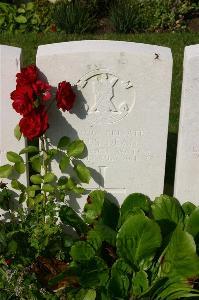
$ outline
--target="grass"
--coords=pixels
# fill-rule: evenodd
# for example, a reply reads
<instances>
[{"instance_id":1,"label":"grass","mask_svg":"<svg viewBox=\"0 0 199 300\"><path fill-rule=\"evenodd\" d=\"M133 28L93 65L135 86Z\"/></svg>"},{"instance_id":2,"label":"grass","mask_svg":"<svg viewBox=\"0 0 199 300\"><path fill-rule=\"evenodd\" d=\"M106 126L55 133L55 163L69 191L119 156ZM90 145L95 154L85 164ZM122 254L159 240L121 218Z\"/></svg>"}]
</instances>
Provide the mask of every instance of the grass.
<instances>
[{"instance_id":1,"label":"grass","mask_svg":"<svg viewBox=\"0 0 199 300\"><path fill-rule=\"evenodd\" d=\"M172 194L175 168L175 163L179 115L181 92L182 75L183 65L183 55L185 46L191 45L199 43L199 33L164 33L130 34L114 34L94 35L96 34L88 35L68 35L59 33L36 34L31 33L27 34L19 34L15 35L7 34L0 35L0 43L23 48L23 65L27 65L35 62L36 52L38 45L68 41L91 39L104 39L125 41L142 43L153 44L170 47L172 51L174 63L173 68L173 76L170 111L169 126L169 131L167 153L166 175L165 182L165 192L168 194Z\"/></svg>"}]
</instances>

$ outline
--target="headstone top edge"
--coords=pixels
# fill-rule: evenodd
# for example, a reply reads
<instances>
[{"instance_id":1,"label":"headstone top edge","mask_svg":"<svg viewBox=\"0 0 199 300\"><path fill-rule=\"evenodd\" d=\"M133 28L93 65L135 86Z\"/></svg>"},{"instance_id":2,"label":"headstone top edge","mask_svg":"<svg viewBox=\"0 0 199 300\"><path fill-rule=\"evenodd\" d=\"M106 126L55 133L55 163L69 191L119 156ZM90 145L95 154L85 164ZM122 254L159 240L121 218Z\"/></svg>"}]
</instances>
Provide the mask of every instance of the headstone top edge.
<instances>
[{"instance_id":1,"label":"headstone top edge","mask_svg":"<svg viewBox=\"0 0 199 300\"><path fill-rule=\"evenodd\" d=\"M186 46L185 48L184 55L185 59L187 59L188 60L193 58L199 56L199 44L195 44L195 45Z\"/></svg>"},{"instance_id":2,"label":"headstone top edge","mask_svg":"<svg viewBox=\"0 0 199 300\"><path fill-rule=\"evenodd\" d=\"M18 47L16 47L5 45L0 45L0 48L1 56L3 55L7 56L15 54L16 56L20 56L22 51L22 49Z\"/></svg>"},{"instance_id":3,"label":"headstone top edge","mask_svg":"<svg viewBox=\"0 0 199 300\"><path fill-rule=\"evenodd\" d=\"M101 52L110 52L108 51L117 52L122 51L127 52L141 53L152 54L156 53L164 57L164 58L172 60L172 56L171 49L167 47L164 47L155 45L140 43L120 41L104 40L84 40L80 41L76 41L57 43L48 44L39 46L37 52L37 57L43 56L47 56L55 54L69 53L84 52L94 52L92 51Z\"/></svg>"}]
</instances>

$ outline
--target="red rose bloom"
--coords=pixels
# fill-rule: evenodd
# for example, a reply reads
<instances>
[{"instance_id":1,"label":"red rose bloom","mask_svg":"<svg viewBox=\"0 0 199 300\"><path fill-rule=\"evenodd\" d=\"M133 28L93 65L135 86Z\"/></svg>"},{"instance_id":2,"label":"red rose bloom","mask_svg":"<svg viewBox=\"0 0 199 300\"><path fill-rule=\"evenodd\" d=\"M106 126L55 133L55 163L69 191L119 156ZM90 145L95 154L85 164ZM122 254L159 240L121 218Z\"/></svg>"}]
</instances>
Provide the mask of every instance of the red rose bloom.
<instances>
[{"instance_id":1,"label":"red rose bloom","mask_svg":"<svg viewBox=\"0 0 199 300\"><path fill-rule=\"evenodd\" d=\"M43 101L48 101L51 97L51 92L50 94L51 87L50 85L40 80L37 80L33 85L33 89L35 93L39 98L40 96Z\"/></svg>"},{"instance_id":2,"label":"red rose bloom","mask_svg":"<svg viewBox=\"0 0 199 300\"><path fill-rule=\"evenodd\" d=\"M22 68L21 72L16 74L17 80L16 79L17 84L17 87L21 86L30 85L34 83L37 79L38 75L37 68L35 65L31 65L25 68Z\"/></svg>"},{"instance_id":3,"label":"red rose bloom","mask_svg":"<svg viewBox=\"0 0 199 300\"><path fill-rule=\"evenodd\" d=\"M40 137L41 135L45 133L49 126L48 121L48 116L43 106L40 106L36 112L36 110L32 111L29 115L25 116L20 120L19 125L21 133L30 140Z\"/></svg>"},{"instance_id":4,"label":"red rose bloom","mask_svg":"<svg viewBox=\"0 0 199 300\"><path fill-rule=\"evenodd\" d=\"M67 110L68 112L73 107L75 100L76 96L72 89L71 84L68 82L64 81L59 83L58 88L56 95L57 105L58 108L63 110L63 111Z\"/></svg>"},{"instance_id":5,"label":"red rose bloom","mask_svg":"<svg viewBox=\"0 0 199 300\"><path fill-rule=\"evenodd\" d=\"M29 86L21 86L11 93L11 98L13 101L12 105L16 112L19 113L24 116L28 114L33 110L34 96L32 88Z\"/></svg>"}]
</instances>

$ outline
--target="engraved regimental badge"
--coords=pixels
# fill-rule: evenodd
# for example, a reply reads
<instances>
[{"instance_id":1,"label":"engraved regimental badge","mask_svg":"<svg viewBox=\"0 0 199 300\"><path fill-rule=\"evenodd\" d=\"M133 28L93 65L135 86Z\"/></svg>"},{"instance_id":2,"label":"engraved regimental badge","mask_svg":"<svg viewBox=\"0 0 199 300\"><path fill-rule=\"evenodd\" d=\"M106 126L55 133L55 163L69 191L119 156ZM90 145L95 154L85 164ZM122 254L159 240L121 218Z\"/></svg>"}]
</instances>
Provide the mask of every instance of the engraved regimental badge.
<instances>
[{"instance_id":1,"label":"engraved regimental badge","mask_svg":"<svg viewBox=\"0 0 199 300\"><path fill-rule=\"evenodd\" d=\"M92 124L100 123L107 124L115 123L120 121L129 114L129 113L133 108L135 104L135 90L133 84L131 80L124 80L107 70L103 69L97 69L87 73L83 76L80 79L76 84L79 92L79 97L82 103L82 107L87 113L87 117Z\"/></svg>"}]
</instances>

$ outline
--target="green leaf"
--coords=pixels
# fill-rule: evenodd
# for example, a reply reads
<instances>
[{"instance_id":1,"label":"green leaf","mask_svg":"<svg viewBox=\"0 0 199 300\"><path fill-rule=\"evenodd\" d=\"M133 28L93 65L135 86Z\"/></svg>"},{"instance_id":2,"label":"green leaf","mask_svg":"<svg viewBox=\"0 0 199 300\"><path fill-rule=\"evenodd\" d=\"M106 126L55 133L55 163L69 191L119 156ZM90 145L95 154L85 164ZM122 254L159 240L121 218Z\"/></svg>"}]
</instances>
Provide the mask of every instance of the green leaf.
<instances>
[{"instance_id":1,"label":"green leaf","mask_svg":"<svg viewBox=\"0 0 199 300\"><path fill-rule=\"evenodd\" d=\"M178 200L175 198L168 196L164 195L160 195L162 196L156 198L151 207L152 207L152 212L155 219L159 224L164 236L164 233L168 234L168 233L173 231L178 223L179 224L183 227L184 225L184 220L185 216L182 208Z\"/></svg>"},{"instance_id":2,"label":"green leaf","mask_svg":"<svg viewBox=\"0 0 199 300\"><path fill-rule=\"evenodd\" d=\"M123 258L128 262L140 268L143 267L147 267L150 263L154 256L158 248L160 247L162 239L161 236L160 229L157 223L143 215L136 215L128 218L126 222L123 224L118 233L116 242L119 256Z\"/></svg>"},{"instance_id":3,"label":"green leaf","mask_svg":"<svg viewBox=\"0 0 199 300\"><path fill-rule=\"evenodd\" d=\"M35 10L34 9L34 2L28 2L26 5L26 10L31 11Z\"/></svg>"},{"instance_id":4,"label":"green leaf","mask_svg":"<svg viewBox=\"0 0 199 300\"><path fill-rule=\"evenodd\" d=\"M75 169L76 173L78 177L83 183L87 183L88 184L90 180L91 176L89 169L83 164L77 164L74 169Z\"/></svg>"},{"instance_id":5,"label":"green leaf","mask_svg":"<svg viewBox=\"0 0 199 300\"><path fill-rule=\"evenodd\" d=\"M14 187L14 189L22 191L22 192L25 191L26 187L21 183L17 180L12 180L11 185L13 189Z\"/></svg>"},{"instance_id":6,"label":"green leaf","mask_svg":"<svg viewBox=\"0 0 199 300\"><path fill-rule=\"evenodd\" d=\"M18 246L16 241L15 240L11 240L8 244L8 253L11 254L15 254L17 250Z\"/></svg>"},{"instance_id":7,"label":"green leaf","mask_svg":"<svg viewBox=\"0 0 199 300\"><path fill-rule=\"evenodd\" d=\"M99 257L95 257L86 262L82 261L81 263L81 267L78 273L80 281L81 286L85 288L92 288L96 289L97 287L101 287L106 286L107 282L109 278L109 270L107 266L104 261L100 258Z\"/></svg>"},{"instance_id":8,"label":"green leaf","mask_svg":"<svg viewBox=\"0 0 199 300\"><path fill-rule=\"evenodd\" d=\"M86 224L81 218L71 207L67 206L62 206L60 210L59 215L61 220L65 225L69 225L75 228L76 229L78 234L85 234L88 230L88 228Z\"/></svg>"},{"instance_id":9,"label":"green leaf","mask_svg":"<svg viewBox=\"0 0 199 300\"><path fill-rule=\"evenodd\" d=\"M26 194L25 193L21 193L19 197L19 203L21 204L25 202L26 200Z\"/></svg>"},{"instance_id":10,"label":"green leaf","mask_svg":"<svg viewBox=\"0 0 199 300\"><path fill-rule=\"evenodd\" d=\"M188 219L187 222L186 226L186 230L194 237L196 237L199 232L199 207L197 207L191 214Z\"/></svg>"},{"instance_id":11,"label":"green leaf","mask_svg":"<svg viewBox=\"0 0 199 300\"><path fill-rule=\"evenodd\" d=\"M15 21L20 24L24 24L27 23L27 18L25 16L21 15L20 15L16 17L15 16Z\"/></svg>"},{"instance_id":12,"label":"green leaf","mask_svg":"<svg viewBox=\"0 0 199 300\"><path fill-rule=\"evenodd\" d=\"M66 150L68 146L70 143L70 138L66 136L64 136L59 140L58 144L57 148L58 146L58 148Z\"/></svg>"},{"instance_id":13,"label":"green leaf","mask_svg":"<svg viewBox=\"0 0 199 300\"><path fill-rule=\"evenodd\" d=\"M138 296L147 290L149 286L148 277L146 272L144 271L138 271L140 272L136 273L132 280L132 288L131 292L134 297L133 298L136 296Z\"/></svg>"},{"instance_id":14,"label":"green leaf","mask_svg":"<svg viewBox=\"0 0 199 300\"><path fill-rule=\"evenodd\" d=\"M7 152L6 156L9 161L14 163L18 163L23 162L23 160L21 156L14 152L10 151L8 152Z\"/></svg>"},{"instance_id":15,"label":"green leaf","mask_svg":"<svg viewBox=\"0 0 199 300\"><path fill-rule=\"evenodd\" d=\"M51 193L55 191L55 187L50 184L43 184L42 189L43 191Z\"/></svg>"},{"instance_id":16,"label":"green leaf","mask_svg":"<svg viewBox=\"0 0 199 300\"><path fill-rule=\"evenodd\" d=\"M83 241L77 241L71 248L70 255L72 256L73 260L78 261L78 262L85 261L89 260L95 256L95 251L93 247L87 242Z\"/></svg>"},{"instance_id":17,"label":"green leaf","mask_svg":"<svg viewBox=\"0 0 199 300\"><path fill-rule=\"evenodd\" d=\"M192 203L190 202L184 202L186 203L182 204L182 208L186 216L192 215L190 214L195 210L196 206Z\"/></svg>"},{"instance_id":18,"label":"green leaf","mask_svg":"<svg viewBox=\"0 0 199 300\"><path fill-rule=\"evenodd\" d=\"M36 172L40 173L41 169L42 162L41 161L41 157L37 155L35 156L34 156L30 158L32 169Z\"/></svg>"},{"instance_id":19,"label":"green leaf","mask_svg":"<svg viewBox=\"0 0 199 300\"><path fill-rule=\"evenodd\" d=\"M96 291L91 289L88 290L82 289L76 294L75 299L76 300L95 300L96 298Z\"/></svg>"},{"instance_id":20,"label":"green leaf","mask_svg":"<svg viewBox=\"0 0 199 300\"><path fill-rule=\"evenodd\" d=\"M67 152L69 157L78 157L84 152L85 146L84 142L81 140L76 140L74 141L68 145L68 149Z\"/></svg>"},{"instance_id":21,"label":"green leaf","mask_svg":"<svg viewBox=\"0 0 199 300\"><path fill-rule=\"evenodd\" d=\"M26 169L26 165L22 162L17 162L19 163L15 163L14 168L19 174L23 174L24 173Z\"/></svg>"},{"instance_id":22,"label":"green leaf","mask_svg":"<svg viewBox=\"0 0 199 300\"><path fill-rule=\"evenodd\" d=\"M30 178L30 180L32 183L38 185L36 184L41 184L43 182L43 178L42 177L40 174L35 174L37 175L32 175Z\"/></svg>"},{"instance_id":23,"label":"green leaf","mask_svg":"<svg viewBox=\"0 0 199 300\"><path fill-rule=\"evenodd\" d=\"M65 154L64 153L60 161L59 166L60 170L63 172L65 172L68 167L70 163L70 161L69 157Z\"/></svg>"},{"instance_id":24,"label":"green leaf","mask_svg":"<svg viewBox=\"0 0 199 300\"><path fill-rule=\"evenodd\" d=\"M193 276L198 275L199 263L199 258L196 253L196 246L193 237L188 233L182 230L179 225L178 225L173 233L170 241L167 247L166 252L162 259L161 274L164 276L175 276L183 278L188 278Z\"/></svg>"},{"instance_id":25,"label":"green leaf","mask_svg":"<svg viewBox=\"0 0 199 300\"><path fill-rule=\"evenodd\" d=\"M106 242L114 247L115 247L116 241L116 231L115 231L109 227L103 224L97 224L96 226L95 224L94 230L101 236L101 240Z\"/></svg>"},{"instance_id":26,"label":"green leaf","mask_svg":"<svg viewBox=\"0 0 199 300\"><path fill-rule=\"evenodd\" d=\"M11 165L7 164L6 165L0 166L0 178L7 178L12 174L13 168Z\"/></svg>"},{"instance_id":27,"label":"green leaf","mask_svg":"<svg viewBox=\"0 0 199 300\"><path fill-rule=\"evenodd\" d=\"M39 152L39 148L35 146L28 146L24 148L20 151L19 155L20 154L31 153Z\"/></svg>"},{"instance_id":28,"label":"green leaf","mask_svg":"<svg viewBox=\"0 0 199 300\"><path fill-rule=\"evenodd\" d=\"M35 202L33 198L32 197L28 197L27 202L28 209L29 208L33 208L35 206Z\"/></svg>"},{"instance_id":29,"label":"green leaf","mask_svg":"<svg viewBox=\"0 0 199 300\"><path fill-rule=\"evenodd\" d=\"M26 12L24 8L19 7L17 11L19 13L25 13Z\"/></svg>"},{"instance_id":30,"label":"green leaf","mask_svg":"<svg viewBox=\"0 0 199 300\"><path fill-rule=\"evenodd\" d=\"M88 195L87 202L84 207L84 218L87 223L92 224L101 214L101 213L103 206L105 196L105 192L100 190L96 190L92 192Z\"/></svg>"},{"instance_id":31,"label":"green leaf","mask_svg":"<svg viewBox=\"0 0 199 300\"><path fill-rule=\"evenodd\" d=\"M119 217L120 213L120 209L119 206L114 203L107 198L107 194L105 194L105 197L101 213L100 219L100 223L104 223L103 224L108 226L115 230L118 224ZM110 217L111 214L111 219Z\"/></svg>"},{"instance_id":32,"label":"green leaf","mask_svg":"<svg viewBox=\"0 0 199 300\"><path fill-rule=\"evenodd\" d=\"M134 194L130 194L124 201L121 207L121 213L120 222L122 225L129 215L134 214L136 213L134 212L139 210L137 209L140 209L147 213L151 212L150 211L150 199L146 195L138 193L132 193Z\"/></svg>"},{"instance_id":33,"label":"green leaf","mask_svg":"<svg viewBox=\"0 0 199 300\"><path fill-rule=\"evenodd\" d=\"M14 130L14 135L18 141L21 139L22 133L21 133L19 125L16 125L15 129Z\"/></svg>"},{"instance_id":34,"label":"green leaf","mask_svg":"<svg viewBox=\"0 0 199 300\"><path fill-rule=\"evenodd\" d=\"M56 181L57 178L55 174L51 172L48 172L44 177L44 183L51 183L55 181Z\"/></svg>"},{"instance_id":35,"label":"green leaf","mask_svg":"<svg viewBox=\"0 0 199 300\"><path fill-rule=\"evenodd\" d=\"M118 299L127 299L129 287L129 278L132 273L132 268L122 259L118 259L113 265L111 271L111 278L109 284L108 289L110 293L108 294L110 294Z\"/></svg>"}]
</instances>

